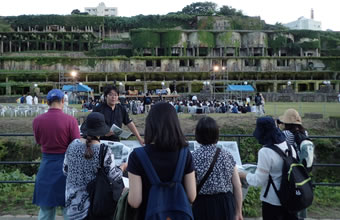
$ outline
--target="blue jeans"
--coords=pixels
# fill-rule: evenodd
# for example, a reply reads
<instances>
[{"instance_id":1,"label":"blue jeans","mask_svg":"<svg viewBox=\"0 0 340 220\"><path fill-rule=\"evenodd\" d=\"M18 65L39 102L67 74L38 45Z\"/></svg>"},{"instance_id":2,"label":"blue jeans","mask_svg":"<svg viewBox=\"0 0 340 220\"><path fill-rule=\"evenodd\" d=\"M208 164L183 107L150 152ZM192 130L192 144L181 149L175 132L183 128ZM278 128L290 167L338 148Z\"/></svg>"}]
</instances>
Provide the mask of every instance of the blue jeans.
<instances>
[{"instance_id":1,"label":"blue jeans","mask_svg":"<svg viewBox=\"0 0 340 220\"><path fill-rule=\"evenodd\" d=\"M40 207L39 215L38 216L38 220L55 220L56 216L56 208L58 207ZM66 208L62 207L61 207L63 214L64 220L68 220L68 218L66 214Z\"/></svg>"}]
</instances>

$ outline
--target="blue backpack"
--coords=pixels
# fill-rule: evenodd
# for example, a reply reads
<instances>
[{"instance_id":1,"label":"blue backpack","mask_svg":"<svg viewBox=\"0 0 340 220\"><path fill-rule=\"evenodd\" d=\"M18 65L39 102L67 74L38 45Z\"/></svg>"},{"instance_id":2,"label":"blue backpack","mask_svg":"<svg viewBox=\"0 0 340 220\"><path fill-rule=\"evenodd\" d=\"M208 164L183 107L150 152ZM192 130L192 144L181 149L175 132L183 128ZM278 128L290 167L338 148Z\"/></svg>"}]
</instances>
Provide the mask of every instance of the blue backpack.
<instances>
[{"instance_id":1,"label":"blue backpack","mask_svg":"<svg viewBox=\"0 0 340 220\"><path fill-rule=\"evenodd\" d=\"M146 220L163 220L167 219L176 220L193 220L192 209L189 200L182 184L183 177L185 164L188 150L187 148L181 148L178 160L176 170L171 182L161 182L150 160L143 147L135 149L136 153L151 184L152 185L149 194L149 198L147 203L147 207L145 217Z\"/></svg>"}]
</instances>

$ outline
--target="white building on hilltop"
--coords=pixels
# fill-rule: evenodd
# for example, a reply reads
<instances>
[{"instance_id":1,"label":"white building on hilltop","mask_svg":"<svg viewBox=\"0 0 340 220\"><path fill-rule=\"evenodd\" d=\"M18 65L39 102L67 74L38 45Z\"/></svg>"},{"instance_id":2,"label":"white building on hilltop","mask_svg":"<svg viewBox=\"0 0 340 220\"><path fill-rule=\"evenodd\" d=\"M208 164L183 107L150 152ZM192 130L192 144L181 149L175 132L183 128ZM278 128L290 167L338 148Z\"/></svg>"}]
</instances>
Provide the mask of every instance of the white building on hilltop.
<instances>
[{"instance_id":1,"label":"white building on hilltop","mask_svg":"<svg viewBox=\"0 0 340 220\"><path fill-rule=\"evenodd\" d=\"M84 11L89 13L89 15L104 16L118 16L118 11L117 7L106 7L104 3L102 2L96 7L86 7Z\"/></svg>"},{"instance_id":2,"label":"white building on hilltop","mask_svg":"<svg viewBox=\"0 0 340 220\"><path fill-rule=\"evenodd\" d=\"M311 19L310 19L303 17L298 18L298 19L299 20L295 21L285 24L283 24L284 26L289 28L290 29L303 30L301 29L310 30L321 30L321 22L319 21L315 21L314 18L314 12L312 8L311 13Z\"/></svg>"}]
</instances>

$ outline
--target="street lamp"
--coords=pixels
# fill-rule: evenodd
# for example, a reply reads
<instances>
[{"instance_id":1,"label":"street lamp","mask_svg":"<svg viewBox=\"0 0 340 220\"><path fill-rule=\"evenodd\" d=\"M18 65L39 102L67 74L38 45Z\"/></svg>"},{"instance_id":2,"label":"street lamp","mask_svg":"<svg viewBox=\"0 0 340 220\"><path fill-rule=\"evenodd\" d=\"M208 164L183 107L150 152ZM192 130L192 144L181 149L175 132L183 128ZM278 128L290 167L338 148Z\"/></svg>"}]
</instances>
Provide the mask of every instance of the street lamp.
<instances>
[{"instance_id":1,"label":"street lamp","mask_svg":"<svg viewBox=\"0 0 340 220\"><path fill-rule=\"evenodd\" d=\"M77 78L78 72L75 70L71 70L70 74L73 82L73 92L72 90L73 95L72 93L74 100L75 98L74 103L77 104L77 98L75 92L76 94L77 88Z\"/></svg>"},{"instance_id":2,"label":"street lamp","mask_svg":"<svg viewBox=\"0 0 340 220\"><path fill-rule=\"evenodd\" d=\"M78 73L76 72L78 71L72 70L70 73L73 78L76 78Z\"/></svg>"}]
</instances>

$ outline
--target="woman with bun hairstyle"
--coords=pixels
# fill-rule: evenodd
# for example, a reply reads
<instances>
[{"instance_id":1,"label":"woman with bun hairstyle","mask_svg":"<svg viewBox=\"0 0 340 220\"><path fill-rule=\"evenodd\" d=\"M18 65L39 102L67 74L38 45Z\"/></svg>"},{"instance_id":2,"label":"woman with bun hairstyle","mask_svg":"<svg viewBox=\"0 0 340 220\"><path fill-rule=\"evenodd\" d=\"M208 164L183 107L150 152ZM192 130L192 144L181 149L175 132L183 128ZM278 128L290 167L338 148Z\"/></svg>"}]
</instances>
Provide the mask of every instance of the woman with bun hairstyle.
<instances>
[{"instance_id":1,"label":"woman with bun hairstyle","mask_svg":"<svg viewBox=\"0 0 340 220\"><path fill-rule=\"evenodd\" d=\"M89 195L86 189L89 182L95 179L98 167L100 167L99 161L100 143L100 137L108 133L110 128L106 125L104 115L98 112L93 112L88 115L86 120L81 127L83 138L75 139L69 146L66 152L63 168L63 172L67 176L66 181L66 206L68 219L73 220L88 219L88 211L90 206ZM108 148L104 158L104 169L109 178L115 180L122 177L122 171L126 169L126 164L122 164L120 167L116 167L113 153L112 153L110 148ZM109 216L104 220L112 220L113 216Z\"/></svg>"}]
</instances>

